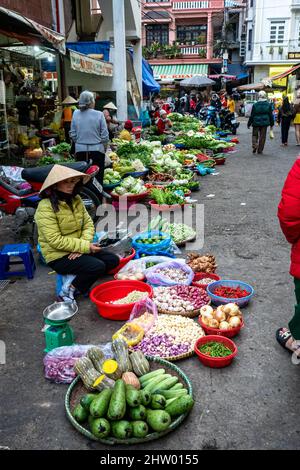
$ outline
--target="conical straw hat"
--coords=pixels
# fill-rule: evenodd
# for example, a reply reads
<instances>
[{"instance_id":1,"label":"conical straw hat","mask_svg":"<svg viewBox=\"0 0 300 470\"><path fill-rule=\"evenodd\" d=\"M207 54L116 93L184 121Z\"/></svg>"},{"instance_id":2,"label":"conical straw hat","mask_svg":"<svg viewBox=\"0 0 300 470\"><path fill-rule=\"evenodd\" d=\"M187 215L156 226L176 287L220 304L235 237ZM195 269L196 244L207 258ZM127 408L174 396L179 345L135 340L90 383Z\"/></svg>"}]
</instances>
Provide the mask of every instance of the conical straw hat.
<instances>
[{"instance_id":1,"label":"conical straw hat","mask_svg":"<svg viewBox=\"0 0 300 470\"><path fill-rule=\"evenodd\" d=\"M77 177L81 176L83 180L83 184L86 184L90 180L91 176L68 167L61 165L55 164L51 170L43 184L40 190L40 194L48 188L59 182L63 181L69 178Z\"/></svg>"},{"instance_id":2,"label":"conical straw hat","mask_svg":"<svg viewBox=\"0 0 300 470\"><path fill-rule=\"evenodd\" d=\"M75 104L79 102L73 98L74 97L69 96L68 95L62 103L63 104Z\"/></svg>"},{"instance_id":3,"label":"conical straw hat","mask_svg":"<svg viewBox=\"0 0 300 470\"><path fill-rule=\"evenodd\" d=\"M117 110L117 108L114 104L113 102L110 102L104 106L103 105L103 109L110 109Z\"/></svg>"}]
</instances>

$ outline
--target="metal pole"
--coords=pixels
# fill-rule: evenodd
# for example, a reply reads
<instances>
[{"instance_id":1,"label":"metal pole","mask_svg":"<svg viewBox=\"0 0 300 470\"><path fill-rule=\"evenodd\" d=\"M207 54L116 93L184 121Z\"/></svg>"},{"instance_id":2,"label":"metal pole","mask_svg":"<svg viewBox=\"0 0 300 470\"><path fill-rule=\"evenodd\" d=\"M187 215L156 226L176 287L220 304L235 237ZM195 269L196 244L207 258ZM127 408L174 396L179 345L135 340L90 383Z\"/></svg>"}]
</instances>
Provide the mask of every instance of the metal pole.
<instances>
[{"instance_id":1,"label":"metal pole","mask_svg":"<svg viewBox=\"0 0 300 470\"><path fill-rule=\"evenodd\" d=\"M116 87L117 107L118 109L117 114L119 121L125 121L127 118L127 78L126 55L125 11L124 0L113 0L113 17L114 39L114 73L116 77Z\"/></svg>"}]
</instances>

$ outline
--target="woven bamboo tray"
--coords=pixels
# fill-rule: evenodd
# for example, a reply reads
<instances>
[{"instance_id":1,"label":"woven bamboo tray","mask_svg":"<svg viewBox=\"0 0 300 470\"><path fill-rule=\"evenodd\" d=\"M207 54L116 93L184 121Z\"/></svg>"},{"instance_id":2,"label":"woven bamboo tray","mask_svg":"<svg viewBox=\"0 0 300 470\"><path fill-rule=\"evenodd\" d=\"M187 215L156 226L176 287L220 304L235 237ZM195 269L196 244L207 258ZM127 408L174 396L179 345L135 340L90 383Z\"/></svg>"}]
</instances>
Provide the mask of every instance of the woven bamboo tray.
<instances>
[{"instance_id":1,"label":"woven bamboo tray","mask_svg":"<svg viewBox=\"0 0 300 470\"><path fill-rule=\"evenodd\" d=\"M87 392L79 376L70 385L66 394L65 401L65 407L68 418L73 426L82 434L88 438L106 445L131 445L143 443L158 439L162 437L177 428L184 420L187 417L188 413L183 414L172 421L168 429L162 432L153 432L149 434L144 438L115 439L113 436L106 439L98 439L85 427L77 422L73 417L72 412L77 404L79 403L80 399ZM189 395L193 396L192 384L188 378L180 368L173 364L165 360L158 357L146 356L150 363L151 367L151 371L162 367L166 369L166 372L178 377L179 381L187 388Z\"/></svg>"},{"instance_id":2,"label":"woven bamboo tray","mask_svg":"<svg viewBox=\"0 0 300 470\"><path fill-rule=\"evenodd\" d=\"M195 310L187 312L172 312L165 310L159 309L159 307L157 307L159 313L169 315L177 315L190 318L194 318L199 315L200 315L200 309ZM211 304L211 300L208 300L210 301L206 304L204 305L209 305Z\"/></svg>"},{"instance_id":3,"label":"woven bamboo tray","mask_svg":"<svg viewBox=\"0 0 300 470\"><path fill-rule=\"evenodd\" d=\"M186 353L181 355L168 357L169 358L163 358L163 359L168 361L173 362L184 359L191 357L194 355L194 350L191 350Z\"/></svg>"}]
</instances>

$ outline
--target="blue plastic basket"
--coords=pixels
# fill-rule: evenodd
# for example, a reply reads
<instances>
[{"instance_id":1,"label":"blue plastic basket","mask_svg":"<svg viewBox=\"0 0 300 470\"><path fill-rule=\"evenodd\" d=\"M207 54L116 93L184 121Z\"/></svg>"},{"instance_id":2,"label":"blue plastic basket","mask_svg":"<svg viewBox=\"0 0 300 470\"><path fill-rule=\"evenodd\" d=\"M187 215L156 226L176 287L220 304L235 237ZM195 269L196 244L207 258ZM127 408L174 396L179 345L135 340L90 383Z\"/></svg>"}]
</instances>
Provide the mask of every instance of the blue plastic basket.
<instances>
[{"instance_id":1,"label":"blue plastic basket","mask_svg":"<svg viewBox=\"0 0 300 470\"><path fill-rule=\"evenodd\" d=\"M185 149L185 144L175 144L177 143L174 144L176 148L181 149Z\"/></svg>"},{"instance_id":2,"label":"blue plastic basket","mask_svg":"<svg viewBox=\"0 0 300 470\"><path fill-rule=\"evenodd\" d=\"M132 240L132 246L137 252L141 254L143 253L152 255L157 254L160 252L164 252L168 251L172 241L172 239L169 234L163 232L157 231L150 231L146 232L136 235ZM166 239L158 243L149 245L150 244L138 243L137 240L143 237L145 238L147 237L151 238L155 236L162 236Z\"/></svg>"},{"instance_id":3,"label":"blue plastic basket","mask_svg":"<svg viewBox=\"0 0 300 470\"><path fill-rule=\"evenodd\" d=\"M236 303L241 308L246 306L254 295L254 291L253 287L246 283L241 281L235 280L219 280L221 281L216 281L208 285L206 290L212 301L216 305L223 305L229 303ZM238 287L242 289L246 289L250 293L247 297L234 299L230 298L221 297L214 294L214 290L219 286Z\"/></svg>"},{"instance_id":4,"label":"blue plastic basket","mask_svg":"<svg viewBox=\"0 0 300 470\"><path fill-rule=\"evenodd\" d=\"M115 188L121 184L122 180L121 180L117 183L107 185L103 184L103 188L106 190L114 189Z\"/></svg>"},{"instance_id":5,"label":"blue plastic basket","mask_svg":"<svg viewBox=\"0 0 300 470\"><path fill-rule=\"evenodd\" d=\"M146 169L146 170L139 172L130 172L125 174L125 177L130 176L135 177L133 178L137 178L145 176L149 173L149 169Z\"/></svg>"}]
</instances>

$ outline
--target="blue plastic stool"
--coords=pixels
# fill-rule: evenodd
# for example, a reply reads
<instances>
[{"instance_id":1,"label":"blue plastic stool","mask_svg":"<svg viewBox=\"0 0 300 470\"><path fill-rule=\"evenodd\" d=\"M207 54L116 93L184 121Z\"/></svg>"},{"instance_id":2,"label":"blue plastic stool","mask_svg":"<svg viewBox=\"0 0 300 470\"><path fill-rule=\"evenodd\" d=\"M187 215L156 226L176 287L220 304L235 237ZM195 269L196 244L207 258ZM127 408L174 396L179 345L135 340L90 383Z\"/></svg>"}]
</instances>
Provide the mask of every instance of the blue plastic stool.
<instances>
[{"instance_id":1,"label":"blue plastic stool","mask_svg":"<svg viewBox=\"0 0 300 470\"><path fill-rule=\"evenodd\" d=\"M36 267L32 250L31 245L27 243L23 244L14 244L4 245L0 253L0 280L5 280L11 276L27 276L28 279L33 279ZM23 262L25 269L21 271L14 271L10 270L10 266L15 265L22 264ZM21 258L22 261L10 261L10 256L15 256Z\"/></svg>"},{"instance_id":2,"label":"blue plastic stool","mask_svg":"<svg viewBox=\"0 0 300 470\"><path fill-rule=\"evenodd\" d=\"M58 296L61 290L63 283L63 275L57 274L56 275L56 295Z\"/></svg>"}]
</instances>

